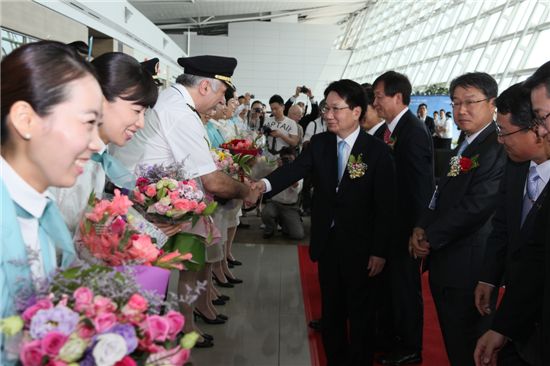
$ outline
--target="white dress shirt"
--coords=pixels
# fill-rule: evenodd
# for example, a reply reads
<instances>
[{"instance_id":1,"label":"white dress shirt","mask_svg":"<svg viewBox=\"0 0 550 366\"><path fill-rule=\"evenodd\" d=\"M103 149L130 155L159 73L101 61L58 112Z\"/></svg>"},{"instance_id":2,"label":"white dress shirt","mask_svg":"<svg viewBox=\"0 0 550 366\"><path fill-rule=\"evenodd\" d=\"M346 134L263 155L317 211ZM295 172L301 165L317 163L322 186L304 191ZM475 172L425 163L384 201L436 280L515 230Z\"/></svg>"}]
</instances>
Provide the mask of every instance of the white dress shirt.
<instances>
[{"instance_id":1,"label":"white dress shirt","mask_svg":"<svg viewBox=\"0 0 550 366\"><path fill-rule=\"evenodd\" d=\"M383 119L382 121L378 123L368 130L367 133L370 135L375 135L373 134L377 132L376 131L386 122Z\"/></svg>"},{"instance_id":2,"label":"white dress shirt","mask_svg":"<svg viewBox=\"0 0 550 366\"><path fill-rule=\"evenodd\" d=\"M537 196L533 198L535 201L542 192L546 186L550 179L550 160L548 160L538 165L535 162L531 161L530 166L531 167L535 166L540 179L537 180ZM525 195L527 187L527 177L524 187L524 195Z\"/></svg>"},{"instance_id":3,"label":"white dress shirt","mask_svg":"<svg viewBox=\"0 0 550 366\"><path fill-rule=\"evenodd\" d=\"M391 134L393 132L402 116L410 109L407 107L406 107L390 122L387 126Z\"/></svg>"},{"instance_id":4,"label":"white dress shirt","mask_svg":"<svg viewBox=\"0 0 550 366\"><path fill-rule=\"evenodd\" d=\"M43 262L44 258L40 255L41 249L39 238L39 224L38 220L42 215L47 204L50 198L48 192L39 193L32 187L0 156L0 170L2 174L2 179L12 200L23 209L33 216L32 218L17 217L20 228L23 241L28 253L34 253L38 255L29 255L28 259L32 278L37 284L39 280L46 278ZM49 241L49 248L51 252L50 257L54 262L50 268L56 267L56 261L55 247ZM2 199L9 199L7 196Z\"/></svg>"}]
</instances>

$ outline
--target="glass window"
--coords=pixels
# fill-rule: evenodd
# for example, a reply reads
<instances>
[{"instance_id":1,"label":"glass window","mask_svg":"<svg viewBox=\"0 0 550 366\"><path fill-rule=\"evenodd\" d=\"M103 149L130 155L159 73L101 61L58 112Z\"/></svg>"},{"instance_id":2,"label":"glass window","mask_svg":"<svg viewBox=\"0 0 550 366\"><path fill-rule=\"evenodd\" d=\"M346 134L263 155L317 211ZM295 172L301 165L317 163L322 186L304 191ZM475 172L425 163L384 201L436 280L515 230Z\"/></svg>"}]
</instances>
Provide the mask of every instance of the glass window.
<instances>
[{"instance_id":1,"label":"glass window","mask_svg":"<svg viewBox=\"0 0 550 366\"><path fill-rule=\"evenodd\" d=\"M38 41L38 39L24 34L20 33L4 28L0 28L2 50L1 53L2 58L10 53L15 49L21 46L21 45Z\"/></svg>"}]
</instances>

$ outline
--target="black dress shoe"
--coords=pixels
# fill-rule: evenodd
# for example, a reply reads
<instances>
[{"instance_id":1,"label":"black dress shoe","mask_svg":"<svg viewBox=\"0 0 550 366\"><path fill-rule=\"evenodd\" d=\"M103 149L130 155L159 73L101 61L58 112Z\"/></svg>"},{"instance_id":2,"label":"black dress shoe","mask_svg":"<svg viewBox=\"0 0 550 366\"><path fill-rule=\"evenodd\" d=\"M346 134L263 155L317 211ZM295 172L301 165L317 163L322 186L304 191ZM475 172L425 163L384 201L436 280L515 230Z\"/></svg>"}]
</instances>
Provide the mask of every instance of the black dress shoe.
<instances>
[{"instance_id":1,"label":"black dress shoe","mask_svg":"<svg viewBox=\"0 0 550 366\"><path fill-rule=\"evenodd\" d=\"M214 337L213 336L209 334L204 333L200 335L206 340L213 341L214 339Z\"/></svg>"},{"instance_id":2,"label":"black dress shoe","mask_svg":"<svg viewBox=\"0 0 550 366\"><path fill-rule=\"evenodd\" d=\"M243 280L237 278L233 278L229 277L226 276L227 280L230 284L239 284L243 282Z\"/></svg>"},{"instance_id":3,"label":"black dress shoe","mask_svg":"<svg viewBox=\"0 0 550 366\"><path fill-rule=\"evenodd\" d=\"M321 331L321 319L314 319L316 320L311 320L308 325L308 326L314 330L314 331L319 332Z\"/></svg>"},{"instance_id":4,"label":"black dress shoe","mask_svg":"<svg viewBox=\"0 0 550 366\"><path fill-rule=\"evenodd\" d=\"M227 304L226 303L226 302L220 298L216 298L218 299L212 300L212 304L215 305L219 306Z\"/></svg>"},{"instance_id":5,"label":"black dress shoe","mask_svg":"<svg viewBox=\"0 0 550 366\"><path fill-rule=\"evenodd\" d=\"M208 318L197 309L195 309L194 312L194 316L200 318L207 324L214 324L212 325L219 324L224 324L225 322L225 320L220 319L222 318L217 317L213 319Z\"/></svg>"},{"instance_id":6,"label":"black dress shoe","mask_svg":"<svg viewBox=\"0 0 550 366\"><path fill-rule=\"evenodd\" d=\"M418 364L422 362L422 357L421 352L415 352L397 351L395 352L391 352L379 357L377 361L383 365L390 365L395 366L411 364Z\"/></svg>"},{"instance_id":7,"label":"black dress shoe","mask_svg":"<svg viewBox=\"0 0 550 366\"><path fill-rule=\"evenodd\" d=\"M219 297L218 295L218 299L220 299L224 301L229 301L230 299L230 297L226 295L222 294Z\"/></svg>"},{"instance_id":8,"label":"black dress shoe","mask_svg":"<svg viewBox=\"0 0 550 366\"><path fill-rule=\"evenodd\" d=\"M221 282L213 272L213 278L216 284L221 287L229 288L233 288L234 286L234 285L228 282Z\"/></svg>"},{"instance_id":9,"label":"black dress shoe","mask_svg":"<svg viewBox=\"0 0 550 366\"><path fill-rule=\"evenodd\" d=\"M205 338L204 339L203 341L197 341L194 346L194 348L208 348L213 347L214 344L213 344L212 340L209 340Z\"/></svg>"},{"instance_id":10,"label":"black dress shoe","mask_svg":"<svg viewBox=\"0 0 550 366\"><path fill-rule=\"evenodd\" d=\"M237 260L232 260L228 258L227 259L228 264L235 266L239 266L243 263Z\"/></svg>"}]
</instances>

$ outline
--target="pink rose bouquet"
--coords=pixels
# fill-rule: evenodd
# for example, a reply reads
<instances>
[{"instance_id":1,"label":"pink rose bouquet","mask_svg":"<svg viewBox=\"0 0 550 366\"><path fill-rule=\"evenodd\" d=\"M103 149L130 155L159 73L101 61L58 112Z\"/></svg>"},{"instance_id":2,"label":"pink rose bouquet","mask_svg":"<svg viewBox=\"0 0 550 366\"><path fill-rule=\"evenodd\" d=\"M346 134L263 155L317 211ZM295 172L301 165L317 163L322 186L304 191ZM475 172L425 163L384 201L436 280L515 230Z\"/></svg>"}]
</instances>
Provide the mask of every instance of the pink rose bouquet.
<instances>
[{"instance_id":1,"label":"pink rose bouquet","mask_svg":"<svg viewBox=\"0 0 550 366\"><path fill-rule=\"evenodd\" d=\"M56 295L52 292L47 296L39 298L20 315L0 320L0 324L7 322L20 325L7 332L2 326L6 339L18 339L18 357L23 366L39 366L44 365L67 366L71 364L90 365L134 365L141 364L152 365L181 366L187 362L197 335L192 333L185 336L181 333L186 320L181 313L171 310L162 316L151 312L148 300L139 293L132 293L130 297L126 296L110 298L101 295L86 287L79 287L71 294Z\"/></svg>"},{"instance_id":2,"label":"pink rose bouquet","mask_svg":"<svg viewBox=\"0 0 550 366\"><path fill-rule=\"evenodd\" d=\"M179 223L192 220L194 224L201 216L208 216L212 214L216 208L216 203L208 199L195 180L183 178L183 174L176 172L172 172L180 165L170 166L167 168L157 165L149 167L142 166L138 168L139 176L136 182L136 186L133 192L133 200L136 204L135 208L139 210L149 220L153 222L158 222Z\"/></svg>"}]
</instances>

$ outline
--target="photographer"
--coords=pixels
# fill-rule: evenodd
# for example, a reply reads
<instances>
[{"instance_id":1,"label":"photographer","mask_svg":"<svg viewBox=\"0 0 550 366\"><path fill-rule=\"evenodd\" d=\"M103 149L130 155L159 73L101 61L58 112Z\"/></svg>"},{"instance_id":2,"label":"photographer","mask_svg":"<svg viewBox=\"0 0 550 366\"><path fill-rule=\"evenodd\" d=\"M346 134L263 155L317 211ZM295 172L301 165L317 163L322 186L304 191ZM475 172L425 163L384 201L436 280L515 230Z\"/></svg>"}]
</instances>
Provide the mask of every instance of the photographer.
<instances>
[{"instance_id":1,"label":"photographer","mask_svg":"<svg viewBox=\"0 0 550 366\"><path fill-rule=\"evenodd\" d=\"M288 235L291 239L295 239L299 240L304 238L304 229L299 212L298 198L302 188L302 180L300 180L267 201L262 211L262 221L265 226L263 237L270 238L275 234L278 223L282 228L283 234ZM295 149L286 147L281 149L280 154L279 167L290 163L295 160Z\"/></svg>"},{"instance_id":2,"label":"photographer","mask_svg":"<svg viewBox=\"0 0 550 366\"><path fill-rule=\"evenodd\" d=\"M298 128L296 122L284 115L284 102L281 96L277 95L274 95L270 98L269 103L273 116L266 118L263 127L263 131L267 138L267 145L269 152L273 155L277 155L283 147L296 147L299 142Z\"/></svg>"},{"instance_id":3,"label":"photographer","mask_svg":"<svg viewBox=\"0 0 550 366\"><path fill-rule=\"evenodd\" d=\"M305 131L307 126L309 122L313 121L319 117L319 107L312 94L311 90L305 86L297 86L294 95L289 98L285 104L284 114L287 115L291 106L294 104L303 104L302 108L304 112L298 123L303 129ZM307 108L307 104L300 102L296 103L297 98L298 98L300 93L306 94L311 104L311 111L309 114Z\"/></svg>"},{"instance_id":4,"label":"photographer","mask_svg":"<svg viewBox=\"0 0 550 366\"><path fill-rule=\"evenodd\" d=\"M263 105L258 99L252 103L248 121L249 128L255 131L259 131L263 127L265 116Z\"/></svg>"}]
</instances>

